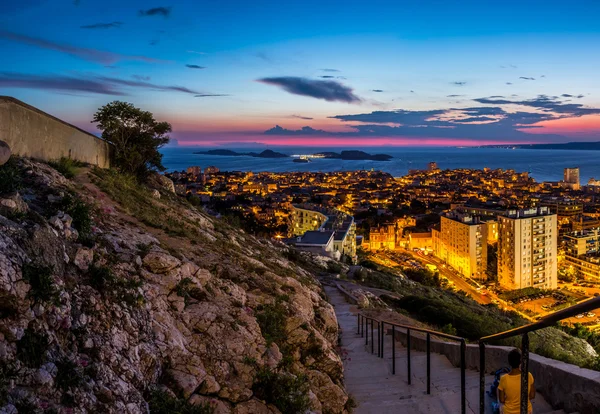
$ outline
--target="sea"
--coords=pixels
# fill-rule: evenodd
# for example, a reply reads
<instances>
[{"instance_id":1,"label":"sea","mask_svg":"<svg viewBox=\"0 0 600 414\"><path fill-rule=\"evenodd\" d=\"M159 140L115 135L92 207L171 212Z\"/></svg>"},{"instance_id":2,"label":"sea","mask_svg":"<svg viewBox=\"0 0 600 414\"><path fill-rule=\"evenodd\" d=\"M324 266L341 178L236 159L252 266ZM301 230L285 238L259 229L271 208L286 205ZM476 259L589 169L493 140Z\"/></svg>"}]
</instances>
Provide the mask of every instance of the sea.
<instances>
[{"instance_id":1,"label":"sea","mask_svg":"<svg viewBox=\"0 0 600 414\"><path fill-rule=\"evenodd\" d=\"M210 166L218 167L222 171L282 172L291 171L302 171L325 172L359 170L381 170L397 177L407 174L410 169L426 169L429 162L437 162L439 168L444 169L468 168L475 169L491 168L512 169L518 172L528 172L537 182L563 180L563 169L569 167L580 167L581 185L586 184L590 178L600 179L600 151L541 149L450 147L379 147L373 148L365 147L360 149L371 154L382 153L394 156L390 161L362 161L331 159L314 159L309 163L294 163L292 157L276 159L258 158L247 156L222 156L197 154L193 152L208 150L203 147L192 147L179 146L162 148L163 163L169 172L185 170L189 166L199 166L203 168ZM326 151L338 152L347 148L272 147L268 149L290 155L311 154ZM267 148L226 148L238 152L261 152Z\"/></svg>"}]
</instances>

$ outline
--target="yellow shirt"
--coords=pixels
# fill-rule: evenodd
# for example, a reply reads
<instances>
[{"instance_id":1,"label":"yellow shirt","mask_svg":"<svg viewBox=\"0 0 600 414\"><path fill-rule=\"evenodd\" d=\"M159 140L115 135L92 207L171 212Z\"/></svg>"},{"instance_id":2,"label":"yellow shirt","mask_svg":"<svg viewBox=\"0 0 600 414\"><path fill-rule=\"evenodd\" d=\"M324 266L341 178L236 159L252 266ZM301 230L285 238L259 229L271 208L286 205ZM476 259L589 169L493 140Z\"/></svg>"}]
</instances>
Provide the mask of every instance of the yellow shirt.
<instances>
[{"instance_id":1,"label":"yellow shirt","mask_svg":"<svg viewBox=\"0 0 600 414\"><path fill-rule=\"evenodd\" d=\"M521 381L521 375L513 375L505 374L500 379L498 390L503 390L505 397L504 410L504 414L520 414L520 403ZM534 379L531 373L529 373L528 382L528 395L529 397L529 392L532 388L534 383ZM532 412L532 408L531 401L528 401L528 412Z\"/></svg>"}]
</instances>

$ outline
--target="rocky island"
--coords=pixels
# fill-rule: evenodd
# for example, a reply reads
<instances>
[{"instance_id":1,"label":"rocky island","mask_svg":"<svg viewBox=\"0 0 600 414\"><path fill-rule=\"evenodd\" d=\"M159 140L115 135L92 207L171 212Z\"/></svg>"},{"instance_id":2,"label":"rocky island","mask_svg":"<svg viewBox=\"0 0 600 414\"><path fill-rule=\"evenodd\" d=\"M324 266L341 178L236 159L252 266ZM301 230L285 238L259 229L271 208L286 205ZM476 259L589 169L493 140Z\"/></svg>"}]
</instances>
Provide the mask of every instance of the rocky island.
<instances>
[{"instance_id":1,"label":"rocky island","mask_svg":"<svg viewBox=\"0 0 600 414\"><path fill-rule=\"evenodd\" d=\"M259 153L253 152L243 153L239 153L235 151L222 149L216 149L218 150L213 150L194 152L194 154L212 155L223 156L249 156L259 158L287 158L288 155L267 149Z\"/></svg>"},{"instance_id":2,"label":"rocky island","mask_svg":"<svg viewBox=\"0 0 600 414\"><path fill-rule=\"evenodd\" d=\"M357 150L348 150L344 151L341 151L341 153L331 152L322 152L313 155L325 158L339 159L346 160L361 160L384 161L389 161L393 156L385 154L370 154L363 151Z\"/></svg>"}]
</instances>

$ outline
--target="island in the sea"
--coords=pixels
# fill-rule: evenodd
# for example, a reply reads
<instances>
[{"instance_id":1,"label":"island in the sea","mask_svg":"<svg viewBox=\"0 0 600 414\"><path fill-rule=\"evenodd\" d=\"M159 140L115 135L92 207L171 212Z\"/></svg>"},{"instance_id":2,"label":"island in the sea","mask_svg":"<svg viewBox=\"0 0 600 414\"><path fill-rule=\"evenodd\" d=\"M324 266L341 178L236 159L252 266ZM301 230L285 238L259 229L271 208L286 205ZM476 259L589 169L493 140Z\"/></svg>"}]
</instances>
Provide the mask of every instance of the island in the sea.
<instances>
[{"instance_id":1,"label":"island in the sea","mask_svg":"<svg viewBox=\"0 0 600 414\"><path fill-rule=\"evenodd\" d=\"M370 154L363 151L357 150L346 150L339 153L333 152L323 152L315 154L313 156L324 158L329 158L347 160L361 160L384 161L389 161L392 157L391 155L383 154Z\"/></svg>"},{"instance_id":2,"label":"island in the sea","mask_svg":"<svg viewBox=\"0 0 600 414\"><path fill-rule=\"evenodd\" d=\"M600 140L595 142L577 142L559 143L537 144L521 144L499 145L488 145L482 147L489 148L498 148L521 149L534 149L567 150L600 150Z\"/></svg>"},{"instance_id":3,"label":"island in the sea","mask_svg":"<svg viewBox=\"0 0 600 414\"><path fill-rule=\"evenodd\" d=\"M288 155L267 149L259 153L252 152L244 153L239 153L231 150L221 149L216 149L218 150L213 150L194 152L194 154L212 155L225 156L248 156L260 158L284 158L288 157Z\"/></svg>"},{"instance_id":4,"label":"island in the sea","mask_svg":"<svg viewBox=\"0 0 600 414\"><path fill-rule=\"evenodd\" d=\"M309 158L322 158L348 160L360 160L383 161L389 161L392 157L391 155L383 154L371 154L358 150L346 150L339 152L321 152L311 155L305 155L293 160L296 162L309 162ZM197 154L223 156L248 156L262 158L285 158L290 156L285 154L273 151L269 149L263 151L259 153L253 152L243 152L245 153L224 149L217 149L212 150L193 152Z\"/></svg>"}]
</instances>

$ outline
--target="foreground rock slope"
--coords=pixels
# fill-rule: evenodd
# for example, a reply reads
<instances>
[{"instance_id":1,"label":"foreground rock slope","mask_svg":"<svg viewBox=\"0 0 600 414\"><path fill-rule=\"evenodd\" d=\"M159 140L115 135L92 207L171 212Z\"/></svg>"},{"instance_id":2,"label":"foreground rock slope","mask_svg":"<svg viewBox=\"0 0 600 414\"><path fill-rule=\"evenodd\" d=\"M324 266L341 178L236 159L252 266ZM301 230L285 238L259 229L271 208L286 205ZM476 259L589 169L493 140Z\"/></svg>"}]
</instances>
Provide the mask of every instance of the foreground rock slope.
<instances>
[{"instance_id":1,"label":"foreground rock slope","mask_svg":"<svg viewBox=\"0 0 600 414\"><path fill-rule=\"evenodd\" d=\"M296 412L345 413L348 397L344 389L342 361L336 350L338 327L335 315L314 275L319 265L296 253L248 235L206 215L164 189L161 198L110 171L82 172L71 182L47 165L22 158L16 162L20 180L17 192L0 194L0 291L0 413L33 412L62 413L163 413L180 406L198 413L292 413Z\"/></svg>"}]
</instances>

